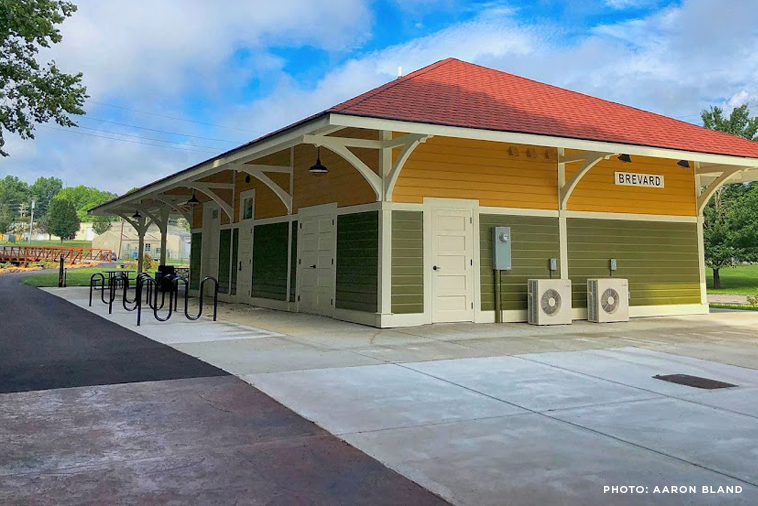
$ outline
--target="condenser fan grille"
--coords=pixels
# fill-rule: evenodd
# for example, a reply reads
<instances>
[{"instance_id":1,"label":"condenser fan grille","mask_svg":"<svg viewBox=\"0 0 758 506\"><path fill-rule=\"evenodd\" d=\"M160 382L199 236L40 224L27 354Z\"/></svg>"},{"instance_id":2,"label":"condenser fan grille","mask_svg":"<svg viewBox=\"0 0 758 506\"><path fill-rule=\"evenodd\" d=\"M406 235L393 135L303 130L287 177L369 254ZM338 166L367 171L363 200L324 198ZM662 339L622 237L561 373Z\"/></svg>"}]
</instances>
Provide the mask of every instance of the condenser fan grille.
<instances>
[{"instance_id":1,"label":"condenser fan grille","mask_svg":"<svg viewBox=\"0 0 758 506\"><path fill-rule=\"evenodd\" d=\"M601 306L606 313L611 314L615 313L619 306L619 295L617 291L612 288L607 288L603 293L601 297Z\"/></svg>"},{"instance_id":2,"label":"condenser fan grille","mask_svg":"<svg viewBox=\"0 0 758 506\"><path fill-rule=\"evenodd\" d=\"M553 315L557 314L560 310L561 306L561 296L559 292L553 289L547 289L543 294L541 298L541 307L543 312L548 315Z\"/></svg>"}]
</instances>

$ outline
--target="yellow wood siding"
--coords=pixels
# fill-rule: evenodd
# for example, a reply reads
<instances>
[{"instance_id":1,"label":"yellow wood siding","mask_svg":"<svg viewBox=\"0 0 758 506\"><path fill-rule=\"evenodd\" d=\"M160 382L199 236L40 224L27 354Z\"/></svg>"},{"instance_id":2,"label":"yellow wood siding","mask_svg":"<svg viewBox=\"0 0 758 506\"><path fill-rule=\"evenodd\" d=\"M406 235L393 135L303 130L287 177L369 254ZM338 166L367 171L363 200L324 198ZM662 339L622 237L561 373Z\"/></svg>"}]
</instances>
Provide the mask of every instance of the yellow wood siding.
<instances>
[{"instance_id":1,"label":"yellow wood siding","mask_svg":"<svg viewBox=\"0 0 758 506\"><path fill-rule=\"evenodd\" d=\"M316 147L309 145L297 145L295 149L294 172L294 193L293 212L296 213L300 208L336 202L339 207L345 207L376 202L376 196L370 185L358 171L340 156L325 148L321 148L321 161L327 167L329 172L323 175L312 175L307 171L316 161ZM351 149L355 154L366 162L372 170L377 171L377 150Z\"/></svg>"},{"instance_id":2,"label":"yellow wood siding","mask_svg":"<svg viewBox=\"0 0 758 506\"><path fill-rule=\"evenodd\" d=\"M239 222L239 211L240 193L253 189L255 190L255 204L254 215L255 219L262 219L283 216L287 214L286 206L282 202L270 188L252 176L249 177L250 183L245 182L247 174L243 173L239 173L236 177L236 204L234 210L234 221ZM266 173L271 179L289 194L289 175L277 173Z\"/></svg>"},{"instance_id":3,"label":"yellow wood siding","mask_svg":"<svg viewBox=\"0 0 758 506\"><path fill-rule=\"evenodd\" d=\"M557 209L557 153L555 149L441 137L433 137L417 147L406 163L398 179L393 194L393 201L408 203L421 203L424 197L478 199L480 206L543 209Z\"/></svg>"},{"instance_id":4,"label":"yellow wood siding","mask_svg":"<svg viewBox=\"0 0 758 506\"><path fill-rule=\"evenodd\" d=\"M570 197L568 203L568 210L584 211L674 215L681 216L696 216L694 168L687 169L676 165L677 160L672 160L644 157L634 155L631 163L622 163L614 156L597 164L581 180ZM656 188L616 185L614 180L616 171L621 172L664 175L664 188ZM568 181L579 168L581 163L566 164L566 175ZM566 154L572 153L568 149Z\"/></svg>"}]
</instances>

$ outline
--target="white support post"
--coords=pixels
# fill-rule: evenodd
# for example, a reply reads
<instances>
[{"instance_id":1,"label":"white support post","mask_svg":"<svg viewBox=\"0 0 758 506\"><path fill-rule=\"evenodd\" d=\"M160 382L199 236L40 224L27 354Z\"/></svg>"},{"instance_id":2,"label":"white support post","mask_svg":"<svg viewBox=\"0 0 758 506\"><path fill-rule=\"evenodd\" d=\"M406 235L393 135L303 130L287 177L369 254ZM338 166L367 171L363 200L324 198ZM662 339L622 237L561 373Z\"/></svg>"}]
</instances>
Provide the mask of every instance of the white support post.
<instances>
[{"instance_id":1,"label":"white support post","mask_svg":"<svg viewBox=\"0 0 758 506\"><path fill-rule=\"evenodd\" d=\"M559 218L559 257L560 279L569 279L568 252L567 221L565 210L561 204L561 190L565 185L566 181L565 168L565 163L562 161L564 156L564 148L558 148L558 182Z\"/></svg>"},{"instance_id":2,"label":"white support post","mask_svg":"<svg viewBox=\"0 0 758 506\"><path fill-rule=\"evenodd\" d=\"M149 226L145 217L141 216L140 218L137 218L137 222L138 226L135 228L138 234L138 256L137 273L143 273L144 257L144 241L147 230Z\"/></svg>"},{"instance_id":3,"label":"white support post","mask_svg":"<svg viewBox=\"0 0 758 506\"><path fill-rule=\"evenodd\" d=\"M161 236L160 237L161 252L160 253L160 265L166 265L167 261L167 245L168 225L170 213L170 208L163 206L160 211L160 221L158 224Z\"/></svg>"},{"instance_id":4,"label":"white support post","mask_svg":"<svg viewBox=\"0 0 758 506\"><path fill-rule=\"evenodd\" d=\"M378 315L391 315L391 297L392 229L392 211L384 200L379 211L379 240L378 263ZM379 170L382 180L382 187L387 188L387 180L390 176L393 164L391 146L380 149L379 156ZM392 140L392 131L380 131L380 139L383 143ZM385 201L387 194L385 192Z\"/></svg>"}]
</instances>

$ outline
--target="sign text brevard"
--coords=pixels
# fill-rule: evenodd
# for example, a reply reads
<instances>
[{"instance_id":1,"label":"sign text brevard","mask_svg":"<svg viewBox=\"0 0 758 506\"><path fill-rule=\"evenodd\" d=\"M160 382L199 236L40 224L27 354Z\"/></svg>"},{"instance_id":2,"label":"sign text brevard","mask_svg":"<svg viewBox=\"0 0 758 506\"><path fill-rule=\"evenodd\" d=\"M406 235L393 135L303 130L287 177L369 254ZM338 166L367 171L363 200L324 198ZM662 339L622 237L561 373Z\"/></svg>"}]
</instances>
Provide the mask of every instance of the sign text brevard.
<instances>
[{"instance_id":1,"label":"sign text brevard","mask_svg":"<svg viewBox=\"0 0 758 506\"><path fill-rule=\"evenodd\" d=\"M651 174L643 174L620 172L615 172L615 185L650 187L655 188L664 188L664 176Z\"/></svg>"}]
</instances>

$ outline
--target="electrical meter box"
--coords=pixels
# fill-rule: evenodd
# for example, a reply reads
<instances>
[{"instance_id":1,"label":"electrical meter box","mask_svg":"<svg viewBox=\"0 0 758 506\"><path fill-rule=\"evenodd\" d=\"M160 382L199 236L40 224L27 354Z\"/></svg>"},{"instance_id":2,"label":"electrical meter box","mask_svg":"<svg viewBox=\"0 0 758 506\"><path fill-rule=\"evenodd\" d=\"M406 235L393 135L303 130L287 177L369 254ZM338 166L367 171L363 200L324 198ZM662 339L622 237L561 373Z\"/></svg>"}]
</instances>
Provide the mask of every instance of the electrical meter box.
<instances>
[{"instance_id":1,"label":"electrical meter box","mask_svg":"<svg viewBox=\"0 0 758 506\"><path fill-rule=\"evenodd\" d=\"M511 270L512 268L511 241L512 243L511 228L509 227L493 227L493 270Z\"/></svg>"}]
</instances>

